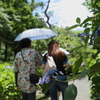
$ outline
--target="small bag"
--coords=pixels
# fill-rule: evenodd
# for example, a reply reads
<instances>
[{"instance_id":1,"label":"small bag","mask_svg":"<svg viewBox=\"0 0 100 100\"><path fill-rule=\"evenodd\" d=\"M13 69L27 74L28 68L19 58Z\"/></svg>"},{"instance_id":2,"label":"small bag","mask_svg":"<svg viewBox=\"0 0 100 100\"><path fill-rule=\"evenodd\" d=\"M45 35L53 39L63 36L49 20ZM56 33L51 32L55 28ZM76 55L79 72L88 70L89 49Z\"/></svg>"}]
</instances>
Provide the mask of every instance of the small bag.
<instances>
[{"instance_id":1,"label":"small bag","mask_svg":"<svg viewBox=\"0 0 100 100\"><path fill-rule=\"evenodd\" d=\"M33 84L35 84L39 82L39 76L36 74L30 74L30 82Z\"/></svg>"}]
</instances>

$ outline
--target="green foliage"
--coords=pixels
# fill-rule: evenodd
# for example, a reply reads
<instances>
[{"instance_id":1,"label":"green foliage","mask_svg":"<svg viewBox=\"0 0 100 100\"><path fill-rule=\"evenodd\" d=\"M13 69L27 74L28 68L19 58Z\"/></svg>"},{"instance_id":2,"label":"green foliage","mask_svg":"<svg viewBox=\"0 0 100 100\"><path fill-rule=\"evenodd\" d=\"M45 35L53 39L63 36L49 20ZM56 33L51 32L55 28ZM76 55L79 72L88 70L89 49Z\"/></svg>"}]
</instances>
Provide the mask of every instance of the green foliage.
<instances>
[{"instance_id":1,"label":"green foliage","mask_svg":"<svg viewBox=\"0 0 100 100\"><path fill-rule=\"evenodd\" d=\"M74 25L68 28L68 30L74 29L75 28L81 25L77 24L75 25Z\"/></svg>"},{"instance_id":2,"label":"green foliage","mask_svg":"<svg viewBox=\"0 0 100 100\"><path fill-rule=\"evenodd\" d=\"M8 46L7 49L9 53L7 55L6 61L13 61L14 59L14 53L10 46ZM3 61L4 61L5 55L5 47L3 43L1 43L0 52L0 60Z\"/></svg>"},{"instance_id":3,"label":"green foliage","mask_svg":"<svg viewBox=\"0 0 100 100\"><path fill-rule=\"evenodd\" d=\"M11 21L9 21L10 16L5 13L5 8L2 7L3 4L1 0L0 3L0 31L4 32L3 31L2 29L7 29L11 30L12 28L10 24L11 24Z\"/></svg>"},{"instance_id":4,"label":"green foliage","mask_svg":"<svg viewBox=\"0 0 100 100\"><path fill-rule=\"evenodd\" d=\"M65 90L64 95L65 100L75 100L75 99L77 95L77 87L73 84L69 85Z\"/></svg>"},{"instance_id":5,"label":"green foliage","mask_svg":"<svg viewBox=\"0 0 100 100\"><path fill-rule=\"evenodd\" d=\"M76 20L77 23L81 23L81 19L78 17Z\"/></svg>"},{"instance_id":6,"label":"green foliage","mask_svg":"<svg viewBox=\"0 0 100 100\"><path fill-rule=\"evenodd\" d=\"M72 67L72 75L68 77L68 79L66 81L74 80L79 78L82 77L83 77L90 74L91 73L90 68L94 63L92 59L91 61L92 55L94 52L95 54L95 50L93 50L93 46L90 46L88 43L88 41L89 37L87 37L83 40L80 39L80 37L77 37L78 32L72 32L76 35L74 36L70 36L71 32L72 33L71 31L67 31L67 29L63 30L63 28L59 29L60 28L56 29L55 27L55 32L58 33L58 36L54 38L59 42L60 46L61 47L69 51L70 53L70 55L68 55L70 63ZM33 41L33 45L35 49L36 48L40 51L44 52L47 48L47 45L50 40L51 39L47 39L49 40ZM40 87L43 89L45 89L47 86L48 85L44 85ZM71 96L74 98L74 95ZM37 45L38 43L38 47Z\"/></svg>"},{"instance_id":7,"label":"green foliage","mask_svg":"<svg viewBox=\"0 0 100 100\"><path fill-rule=\"evenodd\" d=\"M12 63L10 66L8 63L3 63L5 64L0 64L0 100L20 100L21 96L20 98L20 91L17 90L15 86L15 81L14 76Z\"/></svg>"},{"instance_id":8,"label":"green foliage","mask_svg":"<svg viewBox=\"0 0 100 100\"><path fill-rule=\"evenodd\" d=\"M17 35L23 31L27 29L38 27L38 26L41 27L45 27L46 25L43 19L37 17L40 17L38 16L33 16L32 11L33 11L27 1L28 0L22 0L21 2L19 1L13 0L11 3L10 0L7 1L5 0L5 2L2 2L2 6L4 9L4 13L2 13L8 16L9 16L8 19L9 22L10 20L10 24L9 24L12 28L12 30L10 30L6 28L2 27L1 29L3 34L5 31L8 33L9 31L10 37L7 38L11 40L13 41L16 36ZM6 36L9 36L6 34L5 36L1 35L3 38L6 38ZM37 6L41 4L36 4L38 5L33 8L39 7ZM3 15L3 18L7 18L6 16L4 17ZM40 26L39 23L41 24L42 22L42 25ZM35 4L33 1L32 4L33 2L35 6ZM3 30L4 29L5 29L7 30Z\"/></svg>"},{"instance_id":9,"label":"green foliage","mask_svg":"<svg viewBox=\"0 0 100 100\"><path fill-rule=\"evenodd\" d=\"M100 64L100 41L99 43L100 39L100 36L98 37L94 40L94 45L93 43L94 49L98 49L97 50L94 54L93 52L93 56L94 60L93 58L91 62L90 60L90 66L91 64L90 68L90 72L89 76L91 83L91 99L99 100L100 98L100 91L99 87L100 89L100 84L98 80L99 80L100 76L100 66L99 68ZM98 0L86 0L86 2L84 2L84 5L94 14L93 17L88 17L89 20L86 19L84 24L86 23L90 23L91 21L92 25L91 23L90 26L92 30L91 40L92 42L92 39L97 30L97 29L100 24L100 1Z\"/></svg>"},{"instance_id":10,"label":"green foliage","mask_svg":"<svg viewBox=\"0 0 100 100\"><path fill-rule=\"evenodd\" d=\"M1 38L0 44L3 43L4 43L5 48L4 53L4 58L2 58L6 61L7 61L7 57L9 52L7 48L8 48L9 44L10 46L10 47L14 53L15 55L18 50L15 48L19 48L18 45L18 43L15 43L13 42L16 36L20 33L28 29L35 28L39 28L46 27L46 24L43 18L40 18L40 16L37 16L33 15L33 10L37 8L35 7L39 7L39 4L41 7L41 3L39 3L35 5L35 4L33 1L32 4L34 4L34 7L32 8L31 4L26 1L28 0L20 0L22 1L16 0L18 1L14 0L1 0L0 3L0 34L1 32L0 36L0 40Z\"/></svg>"},{"instance_id":11,"label":"green foliage","mask_svg":"<svg viewBox=\"0 0 100 100\"><path fill-rule=\"evenodd\" d=\"M80 78L81 77L83 77L89 74L91 72L89 71L91 70L87 69L78 74L76 75Z\"/></svg>"},{"instance_id":12,"label":"green foliage","mask_svg":"<svg viewBox=\"0 0 100 100\"><path fill-rule=\"evenodd\" d=\"M94 40L94 44L100 44L100 36L99 36Z\"/></svg>"},{"instance_id":13,"label":"green foliage","mask_svg":"<svg viewBox=\"0 0 100 100\"><path fill-rule=\"evenodd\" d=\"M85 28L84 32L87 33L89 33L90 32L90 28Z\"/></svg>"},{"instance_id":14,"label":"green foliage","mask_svg":"<svg viewBox=\"0 0 100 100\"><path fill-rule=\"evenodd\" d=\"M39 51L41 55L47 50L47 45L51 39L48 39L44 40L40 40L32 41L32 48L38 50Z\"/></svg>"},{"instance_id":15,"label":"green foliage","mask_svg":"<svg viewBox=\"0 0 100 100\"><path fill-rule=\"evenodd\" d=\"M87 26L90 24L86 25L89 20L91 22L92 19L93 21L93 17L88 17L81 23L81 27L82 25L88 27ZM85 25L84 25L84 24L85 24Z\"/></svg>"},{"instance_id":16,"label":"green foliage","mask_svg":"<svg viewBox=\"0 0 100 100\"><path fill-rule=\"evenodd\" d=\"M100 98L100 72L98 75L94 75L90 78L92 82L90 83L92 83L91 86L91 92L92 96L91 94L91 99L95 99L99 100Z\"/></svg>"},{"instance_id":17,"label":"green foliage","mask_svg":"<svg viewBox=\"0 0 100 100\"><path fill-rule=\"evenodd\" d=\"M100 50L99 51L100 47L99 37L93 42L94 44L90 46L88 42L88 40L92 41L92 39L97 29L98 25L100 25L100 1L96 0L85 0L87 1L83 4L86 5L94 14L95 15L91 17L87 17L83 22L81 22L81 18L77 18L76 21L77 24L70 27L62 28L64 27L58 28L60 27L53 26L53 30L57 33L58 33L58 36L53 39L55 39L59 42L60 46L61 47L69 51L70 53L70 55L68 55L69 60L72 67L72 75L67 78L69 79L65 81L67 81L74 80L81 77L88 75L90 80L92 81L91 84L91 94L92 94L91 98L94 99L100 99L100 95L99 97L100 91L100 82L98 81L100 77L100 72L99 68L100 64L100 54L99 56ZM1 0L0 3L0 33L1 31L0 37L2 37L6 40L10 40L13 41L18 34L25 30L30 28L34 28L39 27L39 28L46 27L46 25L44 19L39 18L39 16L35 15L33 18L32 11L37 7L37 3L35 6L34 2L32 2L33 4L32 5L27 2L27 0L20 0L22 1L16 0L6 0ZM1 77L0 78L0 98L3 98L0 100L13 100L13 98L20 98L20 92L15 88L14 79L13 75L14 75L13 71L13 67L7 68L5 68L6 64L0 64L0 69L1 67L0 73ZM34 47L31 47L41 52L41 54L45 52L47 49L47 45L50 40L50 39L46 40L43 40L33 41L32 46ZM74 84L73 84L66 88L65 94L65 98L71 100L75 100L77 93L77 89ZM80 32L74 32L70 30L71 29L75 28L78 27L82 27L86 29L83 31L89 34L91 30L92 32L91 36L83 38L77 37L77 34ZM0 47L4 48L4 44L8 43L7 46L10 42L6 41L8 42L1 41L0 44L3 43L5 43ZM1 50L0 53L4 55L6 53L5 50L7 49L5 46L5 49ZM9 54L8 56L13 56L12 52L8 49ZM38 69L38 72L41 77L41 69ZM14 45L9 47L13 48L11 47L15 46L13 47L19 48L15 45L11 44L11 45ZM97 50L93 49L93 46L97 46L95 47L99 49ZM42 87L40 88L44 89L47 87L45 85ZM1 61L2 60L4 56L0 56ZM72 33L74 33L74 36L69 35ZM42 4L41 4L42 6L44 5ZM71 98L70 96L71 94Z\"/></svg>"},{"instance_id":18,"label":"green foliage","mask_svg":"<svg viewBox=\"0 0 100 100\"><path fill-rule=\"evenodd\" d=\"M90 71L92 72L99 71L100 69L100 62L98 63L96 63L90 67Z\"/></svg>"},{"instance_id":19,"label":"green foliage","mask_svg":"<svg viewBox=\"0 0 100 100\"><path fill-rule=\"evenodd\" d=\"M73 69L72 67L72 71L74 75L79 71L79 67L81 66L82 61L82 57L80 57L74 64Z\"/></svg>"}]
</instances>

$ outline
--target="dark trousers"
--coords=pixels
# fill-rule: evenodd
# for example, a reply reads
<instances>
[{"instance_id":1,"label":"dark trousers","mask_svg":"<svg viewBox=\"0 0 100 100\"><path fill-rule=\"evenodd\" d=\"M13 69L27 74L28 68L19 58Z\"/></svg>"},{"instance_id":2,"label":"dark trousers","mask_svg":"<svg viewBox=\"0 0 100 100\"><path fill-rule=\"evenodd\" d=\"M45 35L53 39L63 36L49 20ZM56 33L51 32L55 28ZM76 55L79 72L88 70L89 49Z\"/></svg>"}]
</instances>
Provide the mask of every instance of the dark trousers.
<instances>
[{"instance_id":1,"label":"dark trousers","mask_svg":"<svg viewBox=\"0 0 100 100\"><path fill-rule=\"evenodd\" d=\"M52 80L49 82L49 84L52 84L53 83L53 85L50 87L49 92L50 92L51 100L57 100L57 92L59 87L59 91L61 91L62 92L62 97L63 99L62 100L66 100L64 99L64 92L68 85L68 82L60 82L60 81L55 81L55 82ZM59 76L57 77L58 80L61 80L64 81L65 79L67 79L67 76ZM54 83L53 82L54 82Z\"/></svg>"},{"instance_id":2,"label":"dark trousers","mask_svg":"<svg viewBox=\"0 0 100 100\"><path fill-rule=\"evenodd\" d=\"M30 93L26 93L22 92L22 100L36 100L36 92Z\"/></svg>"}]
</instances>

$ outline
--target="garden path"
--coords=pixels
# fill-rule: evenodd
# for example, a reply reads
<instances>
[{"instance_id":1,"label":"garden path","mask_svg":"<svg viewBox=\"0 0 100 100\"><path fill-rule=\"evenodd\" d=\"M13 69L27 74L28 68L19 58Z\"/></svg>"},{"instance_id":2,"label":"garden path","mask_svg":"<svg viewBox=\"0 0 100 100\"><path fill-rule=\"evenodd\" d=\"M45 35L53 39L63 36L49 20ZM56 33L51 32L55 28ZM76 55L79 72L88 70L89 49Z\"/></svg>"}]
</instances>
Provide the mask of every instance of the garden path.
<instances>
[{"instance_id":1,"label":"garden path","mask_svg":"<svg viewBox=\"0 0 100 100\"><path fill-rule=\"evenodd\" d=\"M74 100L91 100L89 99L90 97L90 93L89 95L90 88L90 84L88 80L88 77L85 77L75 80L74 84L77 88L78 93L76 99ZM61 94L59 100L62 100ZM50 97L47 99L45 100L51 100ZM68 83L71 84L71 82Z\"/></svg>"}]
</instances>

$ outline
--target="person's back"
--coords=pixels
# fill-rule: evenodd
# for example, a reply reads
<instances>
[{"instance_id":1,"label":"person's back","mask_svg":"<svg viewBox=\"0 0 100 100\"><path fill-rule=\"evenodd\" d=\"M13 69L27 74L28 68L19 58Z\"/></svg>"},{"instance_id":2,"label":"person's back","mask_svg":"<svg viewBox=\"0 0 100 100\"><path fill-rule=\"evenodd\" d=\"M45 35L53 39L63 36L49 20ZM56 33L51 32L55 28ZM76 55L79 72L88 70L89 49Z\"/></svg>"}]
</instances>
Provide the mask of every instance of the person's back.
<instances>
[{"instance_id":1,"label":"person's back","mask_svg":"<svg viewBox=\"0 0 100 100\"><path fill-rule=\"evenodd\" d=\"M30 48L31 44L31 41L30 40L26 38L26 39L21 40L20 42L22 47L21 51L19 51L16 55L14 62L14 70L16 74L16 86L21 90L23 94L22 97L23 95L23 100L35 100L35 96L36 86L32 84L31 84L29 80L30 80L29 75L32 74L36 73L36 66L39 66L41 63L41 58L39 54L36 50Z\"/></svg>"},{"instance_id":2,"label":"person's back","mask_svg":"<svg viewBox=\"0 0 100 100\"><path fill-rule=\"evenodd\" d=\"M64 100L64 91L68 85L68 83L66 82L61 82L67 80L67 75L65 69L66 68L69 68L69 65L67 55L66 56L65 52L63 52L60 48L59 50L59 46L58 43L54 40L52 40L48 45L48 55L53 57L54 61L55 61L56 67L58 71L58 74L55 74L55 78L59 80L62 80L60 81L56 81L52 80L48 83L50 84L54 83L53 84L50 88L49 90L50 92L51 100L57 100L57 95L58 87L62 93L63 99ZM44 69L47 61L46 53L45 55L42 62L42 69ZM59 72L62 72L63 74L62 76ZM65 67L64 66L65 64Z\"/></svg>"}]
</instances>

